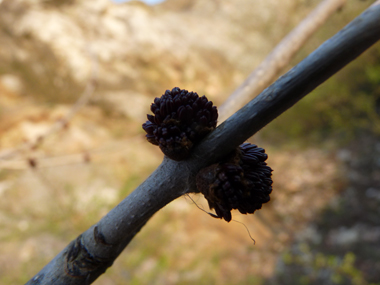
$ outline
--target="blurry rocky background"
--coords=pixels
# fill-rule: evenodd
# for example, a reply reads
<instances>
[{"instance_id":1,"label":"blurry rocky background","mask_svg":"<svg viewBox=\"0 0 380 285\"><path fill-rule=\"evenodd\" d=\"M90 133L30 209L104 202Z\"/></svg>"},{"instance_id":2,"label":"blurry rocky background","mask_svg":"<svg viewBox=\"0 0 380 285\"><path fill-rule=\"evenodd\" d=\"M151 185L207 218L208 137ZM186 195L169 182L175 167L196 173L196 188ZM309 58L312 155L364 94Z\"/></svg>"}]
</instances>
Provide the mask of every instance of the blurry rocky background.
<instances>
[{"instance_id":1,"label":"blurry rocky background","mask_svg":"<svg viewBox=\"0 0 380 285\"><path fill-rule=\"evenodd\" d=\"M72 240L102 217L150 174L163 159L159 150L145 141L141 127L153 98L176 86L206 95L218 106L289 31L319 3L315 0L208 0L168 0L152 7L138 1L116 4L108 0L3 0L0 5L0 284L20 284L26 282ZM358 59L261 131L252 141L267 149L270 164L274 170L274 189L272 201L252 216L234 215L235 219L245 223L256 242L254 246L242 224L213 219L198 209L186 196L177 199L154 216L112 266L95 284L380 284L380 48L378 43ZM332 17L298 54L295 64L370 5L374 1L349 0L344 8ZM202 197L192 196L199 205L208 208Z\"/></svg>"}]
</instances>

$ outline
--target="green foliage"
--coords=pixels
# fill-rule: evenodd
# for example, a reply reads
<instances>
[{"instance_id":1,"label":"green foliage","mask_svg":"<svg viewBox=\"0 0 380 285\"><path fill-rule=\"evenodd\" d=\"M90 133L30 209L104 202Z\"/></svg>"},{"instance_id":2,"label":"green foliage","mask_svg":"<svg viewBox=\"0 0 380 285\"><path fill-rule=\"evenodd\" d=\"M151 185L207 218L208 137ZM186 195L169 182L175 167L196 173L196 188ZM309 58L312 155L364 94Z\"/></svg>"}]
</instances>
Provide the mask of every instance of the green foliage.
<instances>
[{"instance_id":1,"label":"green foliage","mask_svg":"<svg viewBox=\"0 0 380 285\"><path fill-rule=\"evenodd\" d=\"M293 249L285 252L282 256L282 261L284 265L282 272L278 274L277 281L280 281L280 284L345 284L360 285L369 284L364 278L362 273L355 265L355 261L356 257L354 253L348 252L342 257L330 254L326 254L312 251L308 245L304 243Z\"/></svg>"}]
</instances>

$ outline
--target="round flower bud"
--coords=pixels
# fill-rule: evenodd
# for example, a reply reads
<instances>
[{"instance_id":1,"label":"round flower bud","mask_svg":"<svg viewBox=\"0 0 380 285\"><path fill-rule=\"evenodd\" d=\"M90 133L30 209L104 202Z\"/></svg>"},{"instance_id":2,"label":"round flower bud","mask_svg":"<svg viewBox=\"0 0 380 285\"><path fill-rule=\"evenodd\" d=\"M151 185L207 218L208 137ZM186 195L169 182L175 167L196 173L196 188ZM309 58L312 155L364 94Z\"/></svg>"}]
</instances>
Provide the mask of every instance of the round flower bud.
<instances>
[{"instance_id":1,"label":"round flower bud","mask_svg":"<svg viewBox=\"0 0 380 285\"><path fill-rule=\"evenodd\" d=\"M205 96L199 97L197 93L184 90L176 87L171 90L167 90L160 98L156 98L150 108L154 115L147 115L148 121L143 124L143 129L147 132L146 137L149 142L160 147L163 153L170 158L177 161L185 159L189 156L191 148L207 134L215 128L218 116L217 109Z\"/></svg>"},{"instance_id":2,"label":"round flower bud","mask_svg":"<svg viewBox=\"0 0 380 285\"><path fill-rule=\"evenodd\" d=\"M252 144L244 143L223 161L203 169L197 174L196 181L198 189L205 197L208 202L210 209L215 209L216 216L229 222L232 218L231 213L231 209L236 209L243 214L253 214L256 210L261 209L262 205L270 200L269 194L272 192L272 169L267 165L265 161L268 157L264 149L258 147Z\"/></svg>"}]
</instances>

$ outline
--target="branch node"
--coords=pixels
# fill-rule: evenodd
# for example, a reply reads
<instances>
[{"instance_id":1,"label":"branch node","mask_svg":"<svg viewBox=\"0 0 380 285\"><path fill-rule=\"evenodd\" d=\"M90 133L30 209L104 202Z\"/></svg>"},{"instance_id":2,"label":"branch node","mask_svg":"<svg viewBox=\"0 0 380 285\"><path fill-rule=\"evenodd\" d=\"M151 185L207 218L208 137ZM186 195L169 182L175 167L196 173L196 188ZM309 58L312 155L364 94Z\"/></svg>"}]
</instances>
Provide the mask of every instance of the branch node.
<instances>
[{"instance_id":1,"label":"branch node","mask_svg":"<svg viewBox=\"0 0 380 285\"><path fill-rule=\"evenodd\" d=\"M93 230L94 235L94 239L97 244L101 244L107 246L112 246L112 244L108 244L105 240L105 237L101 231L99 231L99 229L97 225L94 228L94 232Z\"/></svg>"},{"instance_id":2,"label":"branch node","mask_svg":"<svg viewBox=\"0 0 380 285\"><path fill-rule=\"evenodd\" d=\"M103 258L96 256L92 255L83 243L82 236L81 234L77 239L70 244L69 249L67 253L65 261L66 265L66 274L73 277L86 278L93 272L103 269L103 273L113 262L113 258Z\"/></svg>"}]
</instances>

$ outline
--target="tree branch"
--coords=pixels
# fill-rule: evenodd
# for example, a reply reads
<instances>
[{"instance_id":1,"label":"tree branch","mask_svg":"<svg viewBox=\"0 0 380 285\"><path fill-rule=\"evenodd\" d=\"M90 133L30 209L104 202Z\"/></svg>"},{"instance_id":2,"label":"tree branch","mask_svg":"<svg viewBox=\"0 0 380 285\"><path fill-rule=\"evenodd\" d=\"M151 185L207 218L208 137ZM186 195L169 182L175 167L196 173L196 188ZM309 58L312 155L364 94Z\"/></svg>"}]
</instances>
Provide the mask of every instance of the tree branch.
<instances>
[{"instance_id":1,"label":"tree branch","mask_svg":"<svg viewBox=\"0 0 380 285\"><path fill-rule=\"evenodd\" d=\"M290 33L283 39L267 57L250 75L243 84L234 91L219 109L219 124L244 105L272 82L278 74L290 61L303 45L309 37L317 31L333 13L344 5L348 1L344 0L324 0ZM24 158L23 160L7 159L21 151L36 149L47 137L61 129L68 124L77 111L88 102L93 93L96 86L97 76L97 62L90 49L90 54L92 65L90 78L84 92L66 115L65 117L58 121L44 134L40 136L34 141L25 143L20 146L0 154L0 168L15 169L25 169L29 167L28 160ZM62 156L61 159L38 158L37 167L46 167L83 162L83 154L75 156ZM55 161L50 164L46 161Z\"/></svg>"},{"instance_id":2,"label":"tree branch","mask_svg":"<svg viewBox=\"0 0 380 285\"><path fill-rule=\"evenodd\" d=\"M213 163L227 154L248 138L290 107L340 69L353 60L380 39L380 0L378 1L332 38L327 41L300 63L222 124L202 141L195 149L189 160L178 162L165 158L161 165L134 191L97 223L73 241L34 277L26 284L90 284L105 271L152 215L168 203L186 193L196 192L194 178L197 172L202 168Z\"/></svg>"},{"instance_id":3,"label":"tree branch","mask_svg":"<svg viewBox=\"0 0 380 285\"><path fill-rule=\"evenodd\" d=\"M249 76L228 98L219 109L220 111L219 121L222 122L233 114L237 110L244 106L247 102L264 90L276 77L283 68L287 66L295 55L309 38L325 23L328 18L346 3L346 0L324 0L303 20L283 39L254 71Z\"/></svg>"}]
</instances>

